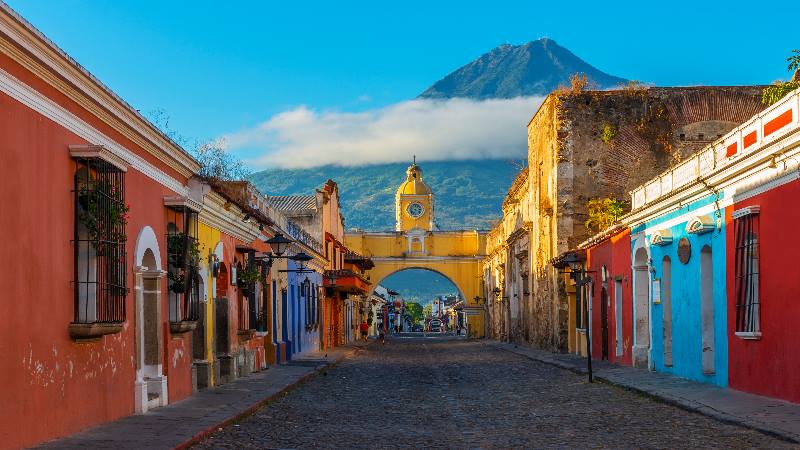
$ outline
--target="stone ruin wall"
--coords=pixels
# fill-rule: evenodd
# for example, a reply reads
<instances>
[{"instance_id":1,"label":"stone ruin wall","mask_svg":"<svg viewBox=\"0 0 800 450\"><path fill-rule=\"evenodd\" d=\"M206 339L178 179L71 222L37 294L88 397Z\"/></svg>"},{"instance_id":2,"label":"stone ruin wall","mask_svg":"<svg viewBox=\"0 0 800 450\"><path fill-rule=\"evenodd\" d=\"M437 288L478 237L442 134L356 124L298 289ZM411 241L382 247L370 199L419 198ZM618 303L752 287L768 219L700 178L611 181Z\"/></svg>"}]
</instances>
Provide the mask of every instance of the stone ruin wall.
<instances>
[{"instance_id":1,"label":"stone ruin wall","mask_svg":"<svg viewBox=\"0 0 800 450\"><path fill-rule=\"evenodd\" d=\"M593 91L548 97L528 125L528 157L532 223L530 265L531 281L531 320L525 325L532 344L541 348L565 351L567 343L568 307L563 280L551 266L550 261L563 252L575 247L593 234L584 225L588 217L587 201L595 197L612 197L627 203L630 191L711 142L762 110L760 85L737 87L650 88L625 91ZM614 137L605 143L602 138L606 124L614 129Z\"/></svg>"}]
</instances>

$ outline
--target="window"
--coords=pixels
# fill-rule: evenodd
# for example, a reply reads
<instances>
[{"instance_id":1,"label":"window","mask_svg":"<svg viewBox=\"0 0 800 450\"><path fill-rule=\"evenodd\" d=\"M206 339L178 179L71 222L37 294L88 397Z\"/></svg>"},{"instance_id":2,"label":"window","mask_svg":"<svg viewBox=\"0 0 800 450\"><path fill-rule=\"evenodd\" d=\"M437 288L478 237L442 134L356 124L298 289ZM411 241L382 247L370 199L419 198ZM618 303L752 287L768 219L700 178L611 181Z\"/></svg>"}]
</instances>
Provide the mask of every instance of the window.
<instances>
[{"instance_id":1,"label":"window","mask_svg":"<svg viewBox=\"0 0 800 450\"><path fill-rule=\"evenodd\" d=\"M759 263L758 239L759 233L759 208L751 206L734 212L735 254L735 277L736 313L736 334L745 337L750 336L757 337L760 333Z\"/></svg>"},{"instance_id":2,"label":"window","mask_svg":"<svg viewBox=\"0 0 800 450\"><path fill-rule=\"evenodd\" d=\"M168 297L169 313L169 319L171 323L175 323L197 321L199 317L200 282L199 270L200 254L198 239L198 213L184 206L176 205L170 205L167 210L168 221L167 226Z\"/></svg>"},{"instance_id":3,"label":"window","mask_svg":"<svg viewBox=\"0 0 800 450\"><path fill-rule=\"evenodd\" d=\"M74 324L121 323L125 321L125 299L128 291L126 283L127 267L127 257L125 249L128 207L124 198L124 171L109 163L98 159L79 159L74 178L75 223L74 228L74 277L75 281L74 302Z\"/></svg>"}]
</instances>

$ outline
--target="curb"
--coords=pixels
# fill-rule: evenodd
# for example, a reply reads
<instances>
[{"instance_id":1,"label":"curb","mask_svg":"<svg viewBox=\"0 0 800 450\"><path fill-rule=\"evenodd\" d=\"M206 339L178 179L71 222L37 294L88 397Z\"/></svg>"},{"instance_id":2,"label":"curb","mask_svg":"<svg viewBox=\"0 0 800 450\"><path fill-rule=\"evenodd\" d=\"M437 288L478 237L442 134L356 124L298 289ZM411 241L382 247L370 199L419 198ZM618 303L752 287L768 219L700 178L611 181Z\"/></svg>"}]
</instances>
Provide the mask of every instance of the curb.
<instances>
[{"instance_id":1,"label":"curb","mask_svg":"<svg viewBox=\"0 0 800 450\"><path fill-rule=\"evenodd\" d=\"M593 378L602 383L630 391L681 409L708 417L727 424L739 426L743 428L754 430L791 443L800 443L800 436L790 432L779 430L763 424L751 423L741 418L724 413L714 409L710 406L694 403L689 400L667 396L641 388L631 384L626 384L595 373ZM488 346L524 357L531 360L582 375L588 374L588 370L564 363L554 359L540 358L513 350L501 345L495 345L491 343L483 342Z\"/></svg>"},{"instance_id":2,"label":"curb","mask_svg":"<svg viewBox=\"0 0 800 450\"><path fill-rule=\"evenodd\" d=\"M334 367L339 364L344 360L357 354L370 345L370 343L363 347L357 347L346 353L337 359L328 363L316 366L310 373L304 375L277 392L256 402L242 411L224 420L197 433L184 442L175 446L175 450L181 450L186 449L198 443L226 427L242 420L252 415L260 409L285 394L307 382L318 375L323 371Z\"/></svg>"}]
</instances>

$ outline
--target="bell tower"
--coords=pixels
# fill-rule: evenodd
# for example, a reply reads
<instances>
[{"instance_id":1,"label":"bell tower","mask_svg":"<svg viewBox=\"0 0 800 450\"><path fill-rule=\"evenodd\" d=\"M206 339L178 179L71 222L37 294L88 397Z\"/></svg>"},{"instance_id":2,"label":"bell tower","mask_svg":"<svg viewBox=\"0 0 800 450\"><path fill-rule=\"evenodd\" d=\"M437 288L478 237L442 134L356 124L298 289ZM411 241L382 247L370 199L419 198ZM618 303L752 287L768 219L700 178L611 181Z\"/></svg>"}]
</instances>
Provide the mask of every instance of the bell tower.
<instances>
[{"instance_id":1,"label":"bell tower","mask_svg":"<svg viewBox=\"0 0 800 450\"><path fill-rule=\"evenodd\" d=\"M396 194L396 231L406 232L415 229L429 231L434 230L434 204L433 193L423 180L422 169L416 164L416 157L406 171L406 179L399 187Z\"/></svg>"}]
</instances>

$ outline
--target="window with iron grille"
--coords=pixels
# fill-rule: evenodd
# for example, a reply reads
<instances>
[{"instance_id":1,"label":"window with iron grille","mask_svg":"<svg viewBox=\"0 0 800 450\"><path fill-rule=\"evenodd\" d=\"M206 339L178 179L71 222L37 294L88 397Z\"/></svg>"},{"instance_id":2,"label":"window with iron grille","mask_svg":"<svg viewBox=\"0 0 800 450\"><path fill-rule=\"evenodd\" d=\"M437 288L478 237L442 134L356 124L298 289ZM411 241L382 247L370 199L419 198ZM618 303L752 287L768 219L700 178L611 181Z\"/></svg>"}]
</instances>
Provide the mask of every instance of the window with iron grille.
<instances>
[{"instance_id":1,"label":"window with iron grille","mask_svg":"<svg viewBox=\"0 0 800 450\"><path fill-rule=\"evenodd\" d=\"M167 225L168 293L169 317L170 323L191 322L199 320L200 278L199 272L200 254L198 239L198 213L186 207L172 206L167 209L168 221Z\"/></svg>"},{"instance_id":2,"label":"window with iron grille","mask_svg":"<svg viewBox=\"0 0 800 450\"><path fill-rule=\"evenodd\" d=\"M125 301L128 291L126 282L127 272L125 244L127 239L126 228L128 209L124 196L124 171L104 161L95 159L76 159L76 170L74 178L74 202L75 214L74 237L74 277L75 281L74 304L74 323L82 324L101 323L121 323L126 320Z\"/></svg>"},{"instance_id":3,"label":"window with iron grille","mask_svg":"<svg viewBox=\"0 0 800 450\"><path fill-rule=\"evenodd\" d=\"M238 305L239 315L239 331L254 330L258 330L259 319L258 298L259 277L261 276L258 265L255 260L255 252L252 250L247 250L242 256L242 260L236 264L237 288L240 295L236 298L240 299Z\"/></svg>"},{"instance_id":4,"label":"window with iron grille","mask_svg":"<svg viewBox=\"0 0 800 450\"><path fill-rule=\"evenodd\" d=\"M742 209L734 212L735 258L736 319L736 332L747 334L760 334L759 255L759 210L757 206Z\"/></svg>"}]
</instances>

